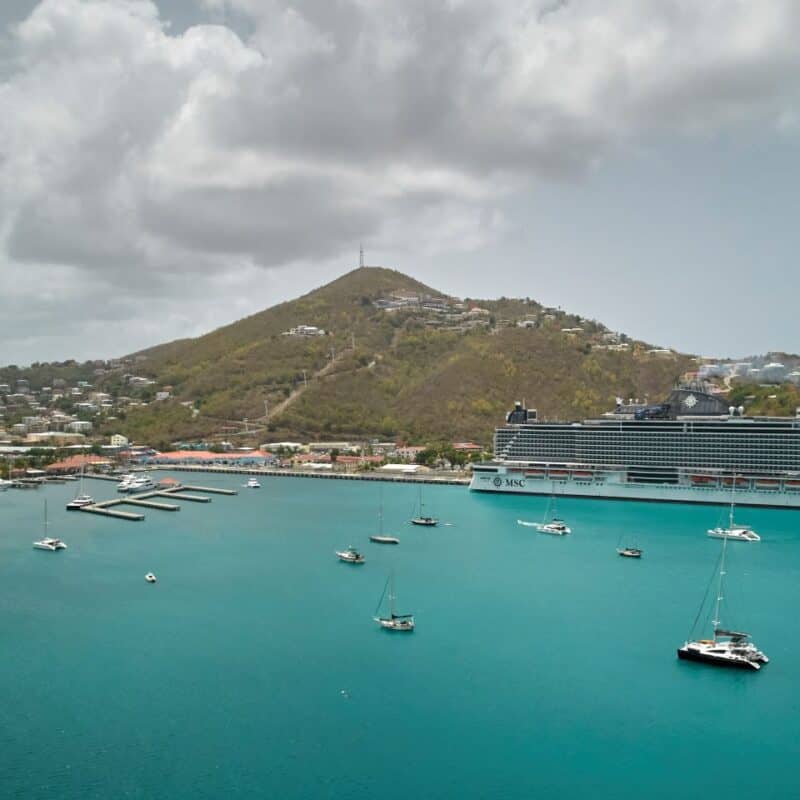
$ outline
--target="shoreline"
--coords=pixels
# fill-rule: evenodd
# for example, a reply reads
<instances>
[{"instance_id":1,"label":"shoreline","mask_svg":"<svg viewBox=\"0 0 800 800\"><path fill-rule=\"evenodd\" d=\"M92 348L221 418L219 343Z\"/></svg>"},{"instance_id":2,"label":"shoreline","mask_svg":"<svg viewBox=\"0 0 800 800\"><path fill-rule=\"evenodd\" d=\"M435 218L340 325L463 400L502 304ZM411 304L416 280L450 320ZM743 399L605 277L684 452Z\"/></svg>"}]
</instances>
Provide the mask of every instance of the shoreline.
<instances>
[{"instance_id":1,"label":"shoreline","mask_svg":"<svg viewBox=\"0 0 800 800\"><path fill-rule=\"evenodd\" d=\"M150 471L159 471L172 472L176 471L241 474L269 477L378 481L394 483L419 483L441 485L459 485L468 486L472 478L453 475L445 476L413 475L391 475L368 472L361 473L304 471L291 469L276 469L236 466L170 465L155 465L150 467Z\"/></svg>"}]
</instances>

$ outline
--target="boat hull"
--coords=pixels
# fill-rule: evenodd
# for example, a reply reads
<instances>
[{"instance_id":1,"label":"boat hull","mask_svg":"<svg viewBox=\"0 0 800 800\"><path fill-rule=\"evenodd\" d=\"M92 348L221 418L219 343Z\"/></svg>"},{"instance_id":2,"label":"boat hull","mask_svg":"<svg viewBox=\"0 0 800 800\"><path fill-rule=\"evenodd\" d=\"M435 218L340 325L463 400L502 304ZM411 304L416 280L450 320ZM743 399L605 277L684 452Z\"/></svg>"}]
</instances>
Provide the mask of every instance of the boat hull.
<instances>
[{"instance_id":1,"label":"boat hull","mask_svg":"<svg viewBox=\"0 0 800 800\"><path fill-rule=\"evenodd\" d=\"M375 535L377 536L370 536L370 541L380 544L387 544L396 545L400 543L398 538L394 537L381 536Z\"/></svg>"},{"instance_id":2,"label":"boat hull","mask_svg":"<svg viewBox=\"0 0 800 800\"><path fill-rule=\"evenodd\" d=\"M549 478L530 478L525 476L526 468L524 464L505 463L491 464L490 470L475 470L469 487L474 492L548 496L635 501L690 503L730 506L732 490L730 486L692 486L689 481L670 484L635 483L627 480L625 470L596 470L594 481L576 480L569 476L556 480ZM746 506L800 509L800 492L787 489L767 491L755 488L735 487L734 496L736 506Z\"/></svg>"},{"instance_id":3,"label":"boat hull","mask_svg":"<svg viewBox=\"0 0 800 800\"><path fill-rule=\"evenodd\" d=\"M716 666L754 671L758 671L761 667L761 663L742 658L738 659L721 658L717 657L685 647L682 647L677 650L678 659L709 664Z\"/></svg>"}]
</instances>

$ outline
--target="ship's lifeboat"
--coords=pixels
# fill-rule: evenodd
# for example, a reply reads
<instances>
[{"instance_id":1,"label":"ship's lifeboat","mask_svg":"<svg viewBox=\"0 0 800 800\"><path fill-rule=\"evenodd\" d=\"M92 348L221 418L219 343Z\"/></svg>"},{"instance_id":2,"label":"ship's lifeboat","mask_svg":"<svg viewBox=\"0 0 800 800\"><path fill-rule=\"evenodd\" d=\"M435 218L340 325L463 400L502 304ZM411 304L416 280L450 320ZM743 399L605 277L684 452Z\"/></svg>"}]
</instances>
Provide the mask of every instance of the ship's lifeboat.
<instances>
[{"instance_id":1,"label":"ship's lifeboat","mask_svg":"<svg viewBox=\"0 0 800 800\"><path fill-rule=\"evenodd\" d=\"M544 470L527 470L525 473L526 478L537 479L543 479L546 474Z\"/></svg>"},{"instance_id":2,"label":"ship's lifeboat","mask_svg":"<svg viewBox=\"0 0 800 800\"><path fill-rule=\"evenodd\" d=\"M780 485L780 481L777 479L760 478L755 480L755 485L757 489L775 490L779 489Z\"/></svg>"},{"instance_id":3,"label":"ship's lifeboat","mask_svg":"<svg viewBox=\"0 0 800 800\"><path fill-rule=\"evenodd\" d=\"M594 473L590 471L577 471L577 470L573 472L573 479L577 481L593 481Z\"/></svg>"},{"instance_id":4,"label":"ship's lifeboat","mask_svg":"<svg viewBox=\"0 0 800 800\"><path fill-rule=\"evenodd\" d=\"M567 480L569 476L569 470L558 470L550 469L549 472L549 478L556 480Z\"/></svg>"},{"instance_id":5,"label":"ship's lifeboat","mask_svg":"<svg viewBox=\"0 0 800 800\"><path fill-rule=\"evenodd\" d=\"M692 475L690 479L693 486L714 487L718 486L719 482L715 476L703 475Z\"/></svg>"},{"instance_id":6,"label":"ship's lifeboat","mask_svg":"<svg viewBox=\"0 0 800 800\"><path fill-rule=\"evenodd\" d=\"M800 491L800 480L785 480L785 486L786 490L791 491Z\"/></svg>"},{"instance_id":7,"label":"ship's lifeboat","mask_svg":"<svg viewBox=\"0 0 800 800\"><path fill-rule=\"evenodd\" d=\"M722 480L723 484L728 487L734 485L735 480L735 486L739 488L743 488L749 486L749 480L741 477L736 477L735 479L731 477L724 477Z\"/></svg>"}]
</instances>

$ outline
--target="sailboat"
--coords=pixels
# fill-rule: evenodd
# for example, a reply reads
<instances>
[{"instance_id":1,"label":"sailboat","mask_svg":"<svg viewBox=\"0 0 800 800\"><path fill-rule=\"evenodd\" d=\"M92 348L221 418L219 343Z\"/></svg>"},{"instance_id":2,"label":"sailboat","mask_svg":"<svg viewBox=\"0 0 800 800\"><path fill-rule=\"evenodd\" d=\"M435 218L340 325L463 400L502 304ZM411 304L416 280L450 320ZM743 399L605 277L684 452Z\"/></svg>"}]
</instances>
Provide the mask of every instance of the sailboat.
<instances>
[{"instance_id":1,"label":"sailboat","mask_svg":"<svg viewBox=\"0 0 800 800\"><path fill-rule=\"evenodd\" d=\"M519 519L517 521L519 525L536 528L540 532L555 535L563 535L571 533L571 529L566 524L563 520L555 516L555 494L552 494L549 500L541 523L533 522L529 522ZM551 517L551 508L553 514Z\"/></svg>"},{"instance_id":2,"label":"sailboat","mask_svg":"<svg viewBox=\"0 0 800 800\"><path fill-rule=\"evenodd\" d=\"M735 523L734 518L735 494L736 476L734 475L731 485L731 498L728 524L727 528L718 527L707 530L707 535L712 538L716 538L729 539L737 541L757 542L761 540L760 536L749 526Z\"/></svg>"},{"instance_id":3,"label":"sailboat","mask_svg":"<svg viewBox=\"0 0 800 800\"><path fill-rule=\"evenodd\" d=\"M394 572L392 572L387 580L382 594L375 612L374 621L378 623L383 629L400 632L412 632L415 627L415 620L413 614L403 614L401 615L396 613L396 598ZM389 616L377 616L388 590L389 608Z\"/></svg>"},{"instance_id":4,"label":"sailboat","mask_svg":"<svg viewBox=\"0 0 800 800\"><path fill-rule=\"evenodd\" d=\"M384 535L383 530L383 488L381 485L380 490L380 498L378 519L379 519L378 533L370 536L369 538L371 542L382 544L399 544L400 541L398 537Z\"/></svg>"},{"instance_id":5,"label":"sailboat","mask_svg":"<svg viewBox=\"0 0 800 800\"><path fill-rule=\"evenodd\" d=\"M81 466L80 481L78 491L74 499L66 504L66 510L79 510L87 506L93 505L95 501L92 497L84 493L84 465Z\"/></svg>"},{"instance_id":6,"label":"sailboat","mask_svg":"<svg viewBox=\"0 0 800 800\"><path fill-rule=\"evenodd\" d=\"M34 549L53 551L64 549L67 549L67 545L61 539L53 538L47 536L48 525L47 506L47 502L45 499L44 504L44 537L38 541L34 541L33 545Z\"/></svg>"},{"instance_id":7,"label":"sailboat","mask_svg":"<svg viewBox=\"0 0 800 800\"><path fill-rule=\"evenodd\" d=\"M424 507L422 493L422 486L420 483L419 492L419 515L411 518L411 523L415 525L433 527L438 524L438 519L435 518L424 513Z\"/></svg>"},{"instance_id":8,"label":"sailboat","mask_svg":"<svg viewBox=\"0 0 800 800\"><path fill-rule=\"evenodd\" d=\"M718 587L713 620L713 635L711 639L687 640L677 651L679 659L703 662L721 666L758 670L769 661L768 657L753 644L748 633L724 629L721 626L720 614L722 601L724 597L724 585L727 541L729 537L723 537L723 541L718 580Z\"/></svg>"}]
</instances>

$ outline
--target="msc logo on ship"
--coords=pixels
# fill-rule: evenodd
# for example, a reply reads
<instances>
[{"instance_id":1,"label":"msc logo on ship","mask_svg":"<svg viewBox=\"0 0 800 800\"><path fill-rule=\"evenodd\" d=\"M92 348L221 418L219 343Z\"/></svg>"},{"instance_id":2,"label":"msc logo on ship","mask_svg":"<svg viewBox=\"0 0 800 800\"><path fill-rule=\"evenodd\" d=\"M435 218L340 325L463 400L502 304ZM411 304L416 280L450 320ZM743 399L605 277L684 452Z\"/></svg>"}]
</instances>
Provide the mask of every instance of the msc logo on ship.
<instances>
[{"instance_id":1,"label":"msc logo on ship","mask_svg":"<svg viewBox=\"0 0 800 800\"><path fill-rule=\"evenodd\" d=\"M521 479L517 479L507 478L504 480L498 476L493 481L495 486L499 488L503 485L510 488L525 488L525 481Z\"/></svg>"}]
</instances>

